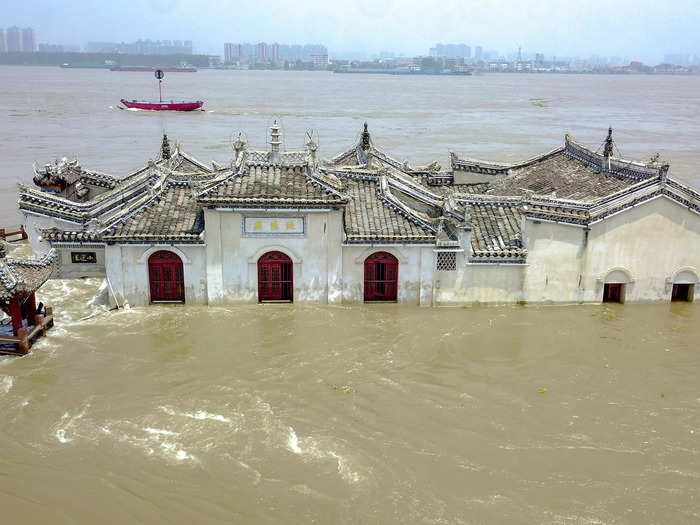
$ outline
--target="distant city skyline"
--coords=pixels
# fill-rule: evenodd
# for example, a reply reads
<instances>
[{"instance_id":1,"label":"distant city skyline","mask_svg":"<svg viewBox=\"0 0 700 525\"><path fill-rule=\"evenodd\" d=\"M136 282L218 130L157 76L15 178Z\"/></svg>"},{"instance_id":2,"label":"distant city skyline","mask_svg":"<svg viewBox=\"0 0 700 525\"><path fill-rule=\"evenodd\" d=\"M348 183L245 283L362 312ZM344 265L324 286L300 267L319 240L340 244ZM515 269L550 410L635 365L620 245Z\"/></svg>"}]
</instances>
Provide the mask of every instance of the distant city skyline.
<instances>
[{"instance_id":1,"label":"distant city skyline","mask_svg":"<svg viewBox=\"0 0 700 525\"><path fill-rule=\"evenodd\" d=\"M608 1L594 0L565 6L553 0L530 2L519 0L338 0L332 3L310 0L301 3L288 0L260 0L244 7L232 0L211 0L203 10L201 3L193 0L148 0L142 3L104 3L97 9L84 0L64 0L58 5L50 0L16 3L4 10L12 14L5 25L35 28L38 43L68 46L85 46L87 42L133 42L140 39L193 41L193 53L222 55L225 42L320 42L327 47L331 58L368 58L385 53L407 56L427 55L435 43L470 45L474 59L477 45L486 53L496 49L506 58L519 48L530 54L587 59L594 57L620 57L652 64L664 62L667 57L675 57L681 62L693 61L700 53L700 34L696 29L700 20L700 3L693 0L677 0L670 4L647 0L618 0L612 7Z\"/></svg>"}]
</instances>

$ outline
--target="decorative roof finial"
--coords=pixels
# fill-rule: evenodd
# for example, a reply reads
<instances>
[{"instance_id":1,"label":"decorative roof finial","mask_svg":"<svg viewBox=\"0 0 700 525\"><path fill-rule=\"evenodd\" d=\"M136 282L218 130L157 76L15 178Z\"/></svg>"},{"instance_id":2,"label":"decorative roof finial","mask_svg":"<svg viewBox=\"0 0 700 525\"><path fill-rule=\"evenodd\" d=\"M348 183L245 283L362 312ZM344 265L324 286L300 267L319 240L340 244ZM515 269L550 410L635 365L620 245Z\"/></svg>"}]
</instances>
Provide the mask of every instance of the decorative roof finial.
<instances>
[{"instance_id":1,"label":"decorative roof finial","mask_svg":"<svg viewBox=\"0 0 700 525\"><path fill-rule=\"evenodd\" d=\"M364 124L364 129L362 133L362 150L366 150L370 149L371 144L370 139L370 135L368 131L368 125L366 121Z\"/></svg>"},{"instance_id":2,"label":"decorative roof finial","mask_svg":"<svg viewBox=\"0 0 700 525\"><path fill-rule=\"evenodd\" d=\"M163 139L161 149L161 158L164 159L170 159L171 157L171 152L170 145L168 139L167 134L163 133Z\"/></svg>"},{"instance_id":3,"label":"decorative roof finial","mask_svg":"<svg viewBox=\"0 0 700 525\"><path fill-rule=\"evenodd\" d=\"M239 152L246 148L247 144L247 143L241 132L239 132L233 144L233 148L237 156Z\"/></svg>"},{"instance_id":4,"label":"decorative roof finial","mask_svg":"<svg viewBox=\"0 0 700 525\"><path fill-rule=\"evenodd\" d=\"M272 125L270 128L270 134L271 138L270 143L270 154L269 161L274 164L280 163L280 147L281 143L280 136L280 128L276 120L274 120Z\"/></svg>"},{"instance_id":5,"label":"decorative roof finial","mask_svg":"<svg viewBox=\"0 0 700 525\"><path fill-rule=\"evenodd\" d=\"M318 144L314 141L313 136L313 131L311 130L306 131L307 140L305 144L307 149L307 161L310 165L315 166L316 164L316 152L318 148Z\"/></svg>"},{"instance_id":6,"label":"decorative roof finial","mask_svg":"<svg viewBox=\"0 0 700 525\"><path fill-rule=\"evenodd\" d=\"M613 146L612 129L613 128L609 127L608 132L608 134L605 140L604 150L603 153L604 157L612 157L613 153Z\"/></svg>"},{"instance_id":7,"label":"decorative roof finial","mask_svg":"<svg viewBox=\"0 0 700 525\"><path fill-rule=\"evenodd\" d=\"M246 140L242 132L239 132L238 135L233 143L233 147L235 155L233 163L237 169L241 165L246 154L247 144Z\"/></svg>"}]
</instances>

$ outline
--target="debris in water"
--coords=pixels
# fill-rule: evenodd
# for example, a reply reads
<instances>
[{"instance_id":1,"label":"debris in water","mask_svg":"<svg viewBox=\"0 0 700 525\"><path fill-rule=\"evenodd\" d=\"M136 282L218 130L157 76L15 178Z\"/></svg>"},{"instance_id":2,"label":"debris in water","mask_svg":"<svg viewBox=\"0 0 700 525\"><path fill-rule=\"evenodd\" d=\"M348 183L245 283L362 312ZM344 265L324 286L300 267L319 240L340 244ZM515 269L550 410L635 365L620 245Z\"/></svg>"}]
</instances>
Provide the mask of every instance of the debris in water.
<instances>
[{"instance_id":1,"label":"debris in water","mask_svg":"<svg viewBox=\"0 0 700 525\"><path fill-rule=\"evenodd\" d=\"M547 393L547 389L545 388L539 388L538 391L540 393Z\"/></svg>"},{"instance_id":2,"label":"debris in water","mask_svg":"<svg viewBox=\"0 0 700 525\"><path fill-rule=\"evenodd\" d=\"M661 398L665 398L665 394L662 392L660 395Z\"/></svg>"}]
</instances>

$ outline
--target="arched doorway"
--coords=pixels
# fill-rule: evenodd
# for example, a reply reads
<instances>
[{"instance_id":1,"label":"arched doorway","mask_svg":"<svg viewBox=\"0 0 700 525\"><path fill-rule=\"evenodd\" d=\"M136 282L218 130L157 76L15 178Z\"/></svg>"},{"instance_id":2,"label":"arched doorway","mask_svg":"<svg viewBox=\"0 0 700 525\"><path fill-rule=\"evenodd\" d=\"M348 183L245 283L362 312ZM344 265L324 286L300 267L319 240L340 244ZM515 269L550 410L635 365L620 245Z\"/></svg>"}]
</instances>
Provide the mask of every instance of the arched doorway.
<instances>
[{"instance_id":1,"label":"arched doorway","mask_svg":"<svg viewBox=\"0 0 700 525\"><path fill-rule=\"evenodd\" d=\"M148 259L149 278L150 284L151 302L185 302L183 262L178 255L170 251L162 250L154 253Z\"/></svg>"},{"instance_id":2,"label":"arched doorway","mask_svg":"<svg viewBox=\"0 0 700 525\"><path fill-rule=\"evenodd\" d=\"M624 303L628 284L633 281L627 271L620 268L609 271L604 281L602 302L620 303Z\"/></svg>"},{"instance_id":3,"label":"arched doorway","mask_svg":"<svg viewBox=\"0 0 700 525\"><path fill-rule=\"evenodd\" d=\"M671 298L672 302L693 302L694 299L695 285L698 281L697 275L692 270L681 270L674 276L672 287L672 294Z\"/></svg>"},{"instance_id":4,"label":"arched doorway","mask_svg":"<svg viewBox=\"0 0 700 525\"><path fill-rule=\"evenodd\" d=\"M397 297L398 267L398 260L392 255L386 252L377 252L365 258L364 269L364 301L395 301Z\"/></svg>"},{"instance_id":5,"label":"arched doorway","mask_svg":"<svg viewBox=\"0 0 700 525\"><path fill-rule=\"evenodd\" d=\"M258 261L258 297L260 302L293 302L293 267L291 259L284 253L277 251L274 251L263 254Z\"/></svg>"}]
</instances>

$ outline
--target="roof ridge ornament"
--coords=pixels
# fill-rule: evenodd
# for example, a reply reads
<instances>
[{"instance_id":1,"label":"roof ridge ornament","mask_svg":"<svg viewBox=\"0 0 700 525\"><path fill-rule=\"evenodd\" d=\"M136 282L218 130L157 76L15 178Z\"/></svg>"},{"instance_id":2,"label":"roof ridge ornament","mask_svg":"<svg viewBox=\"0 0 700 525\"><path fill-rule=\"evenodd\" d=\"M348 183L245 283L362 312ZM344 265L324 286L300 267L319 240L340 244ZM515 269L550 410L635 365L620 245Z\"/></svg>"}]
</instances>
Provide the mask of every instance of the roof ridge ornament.
<instances>
[{"instance_id":1,"label":"roof ridge ornament","mask_svg":"<svg viewBox=\"0 0 700 525\"><path fill-rule=\"evenodd\" d=\"M364 122L364 128L361 137L361 141L362 149L366 151L370 149L371 147L371 141L370 134L368 130L368 126L367 122Z\"/></svg>"},{"instance_id":2,"label":"roof ridge ornament","mask_svg":"<svg viewBox=\"0 0 700 525\"><path fill-rule=\"evenodd\" d=\"M608 158L612 157L613 153L614 142L612 136L612 127L609 127L607 136L604 142L604 149L603 153L604 157Z\"/></svg>"},{"instance_id":3,"label":"roof ridge ornament","mask_svg":"<svg viewBox=\"0 0 700 525\"><path fill-rule=\"evenodd\" d=\"M171 150L168 138L166 133L164 133L161 148L161 158L166 160L171 158Z\"/></svg>"},{"instance_id":4,"label":"roof ridge ornament","mask_svg":"<svg viewBox=\"0 0 700 525\"><path fill-rule=\"evenodd\" d=\"M318 144L313 138L313 130L307 130L306 135L307 139L305 143L307 151L307 162L311 167L315 167L317 164L316 153L318 148Z\"/></svg>"},{"instance_id":5,"label":"roof ridge ornament","mask_svg":"<svg viewBox=\"0 0 700 525\"><path fill-rule=\"evenodd\" d=\"M281 143L280 136L280 126L275 118L270 128L270 151L269 162L272 164L280 164L281 162L280 147Z\"/></svg>"}]
</instances>

